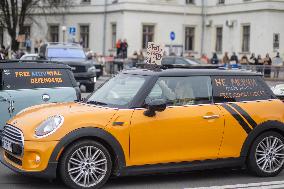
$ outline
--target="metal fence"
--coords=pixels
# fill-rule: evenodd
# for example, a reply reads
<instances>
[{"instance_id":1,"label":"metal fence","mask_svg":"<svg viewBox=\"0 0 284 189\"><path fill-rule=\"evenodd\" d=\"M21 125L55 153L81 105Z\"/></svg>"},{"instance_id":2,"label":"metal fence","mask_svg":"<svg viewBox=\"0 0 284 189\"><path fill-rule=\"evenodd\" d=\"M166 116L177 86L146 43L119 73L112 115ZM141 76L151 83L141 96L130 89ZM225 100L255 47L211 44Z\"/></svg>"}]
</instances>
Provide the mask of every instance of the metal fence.
<instances>
[{"instance_id":1,"label":"metal fence","mask_svg":"<svg viewBox=\"0 0 284 189\"><path fill-rule=\"evenodd\" d=\"M254 72L258 72L263 74L263 76L266 80L279 81L284 81L284 66L280 66L262 65L241 65L241 69L250 70Z\"/></svg>"}]
</instances>

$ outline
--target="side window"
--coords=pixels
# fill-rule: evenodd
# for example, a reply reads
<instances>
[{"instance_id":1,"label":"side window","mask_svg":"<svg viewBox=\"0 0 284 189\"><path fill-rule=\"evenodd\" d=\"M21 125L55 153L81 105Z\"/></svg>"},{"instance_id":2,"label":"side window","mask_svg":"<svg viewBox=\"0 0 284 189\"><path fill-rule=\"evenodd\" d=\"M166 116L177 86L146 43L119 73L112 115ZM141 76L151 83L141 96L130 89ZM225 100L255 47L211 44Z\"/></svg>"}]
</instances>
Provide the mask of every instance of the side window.
<instances>
[{"instance_id":1,"label":"side window","mask_svg":"<svg viewBox=\"0 0 284 189\"><path fill-rule=\"evenodd\" d=\"M164 65L168 65L171 64L169 65L174 64L174 58L163 58L162 60L162 64Z\"/></svg>"},{"instance_id":2,"label":"side window","mask_svg":"<svg viewBox=\"0 0 284 189\"><path fill-rule=\"evenodd\" d=\"M6 90L29 89L40 88L67 87L73 87L73 85L69 75L66 69L8 69L3 71L3 89Z\"/></svg>"},{"instance_id":3,"label":"side window","mask_svg":"<svg viewBox=\"0 0 284 189\"><path fill-rule=\"evenodd\" d=\"M269 88L264 82L260 76L213 76L212 79L213 93L214 103L233 102L248 101L261 100L265 100L275 98L272 92Z\"/></svg>"},{"instance_id":4,"label":"side window","mask_svg":"<svg viewBox=\"0 0 284 189\"><path fill-rule=\"evenodd\" d=\"M180 106L187 105L206 104L210 104L212 101L212 95L211 78L208 76L194 76L190 77L163 77L159 78L157 82L146 99L146 103L156 99L162 99L166 101L168 106Z\"/></svg>"},{"instance_id":5,"label":"side window","mask_svg":"<svg viewBox=\"0 0 284 189\"><path fill-rule=\"evenodd\" d=\"M181 58L176 58L175 64L188 64L188 62L187 62Z\"/></svg>"}]
</instances>

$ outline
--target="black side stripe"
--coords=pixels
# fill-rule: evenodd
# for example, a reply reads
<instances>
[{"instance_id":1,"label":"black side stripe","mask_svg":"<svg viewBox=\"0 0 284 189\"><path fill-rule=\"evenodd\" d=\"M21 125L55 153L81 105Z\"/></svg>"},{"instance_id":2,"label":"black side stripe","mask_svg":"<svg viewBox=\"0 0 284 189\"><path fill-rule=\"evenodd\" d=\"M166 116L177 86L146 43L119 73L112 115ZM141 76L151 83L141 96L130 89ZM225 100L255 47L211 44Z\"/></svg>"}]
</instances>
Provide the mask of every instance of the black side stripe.
<instances>
[{"instance_id":1,"label":"black side stripe","mask_svg":"<svg viewBox=\"0 0 284 189\"><path fill-rule=\"evenodd\" d=\"M238 111L247 121L254 129L257 125L257 124L252 118L246 111L236 104L235 104L231 103L233 104L229 104Z\"/></svg>"},{"instance_id":2,"label":"black side stripe","mask_svg":"<svg viewBox=\"0 0 284 189\"><path fill-rule=\"evenodd\" d=\"M247 134L251 132L252 129L249 126L244 120L238 113L237 111L236 111L232 108L226 104L222 104L221 106L227 110L238 122L240 124Z\"/></svg>"}]
</instances>

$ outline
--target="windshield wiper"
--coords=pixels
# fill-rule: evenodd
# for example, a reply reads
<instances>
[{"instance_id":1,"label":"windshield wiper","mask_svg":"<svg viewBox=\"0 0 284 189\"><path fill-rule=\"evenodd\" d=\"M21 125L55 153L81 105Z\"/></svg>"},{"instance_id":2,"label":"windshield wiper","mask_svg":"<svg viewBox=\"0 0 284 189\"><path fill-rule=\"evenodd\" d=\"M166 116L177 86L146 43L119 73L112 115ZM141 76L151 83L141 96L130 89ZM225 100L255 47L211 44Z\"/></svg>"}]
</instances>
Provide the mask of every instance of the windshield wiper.
<instances>
[{"instance_id":1,"label":"windshield wiper","mask_svg":"<svg viewBox=\"0 0 284 189\"><path fill-rule=\"evenodd\" d=\"M102 102L96 101L88 101L85 103L89 104L100 105L107 105L107 104Z\"/></svg>"}]
</instances>

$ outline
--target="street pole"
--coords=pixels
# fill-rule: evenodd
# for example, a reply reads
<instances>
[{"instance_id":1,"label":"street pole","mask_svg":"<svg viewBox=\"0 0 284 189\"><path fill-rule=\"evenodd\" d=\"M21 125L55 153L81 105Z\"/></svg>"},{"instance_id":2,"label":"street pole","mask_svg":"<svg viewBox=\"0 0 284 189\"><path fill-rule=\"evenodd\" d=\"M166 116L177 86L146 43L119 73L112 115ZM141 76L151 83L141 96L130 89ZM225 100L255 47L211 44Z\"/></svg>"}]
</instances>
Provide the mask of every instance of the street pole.
<instances>
[{"instance_id":1,"label":"street pole","mask_svg":"<svg viewBox=\"0 0 284 189\"><path fill-rule=\"evenodd\" d=\"M102 49L103 53L103 56L107 55L106 54L106 34L107 20L107 0L105 0L104 3L104 17L103 32L103 51Z\"/></svg>"},{"instance_id":2,"label":"street pole","mask_svg":"<svg viewBox=\"0 0 284 189\"><path fill-rule=\"evenodd\" d=\"M205 0L202 0L202 25L201 40L201 57L203 53L204 55L204 44L205 38L204 40L205 36L205 22L206 18L205 5L206 7L205 2Z\"/></svg>"}]
</instances>

